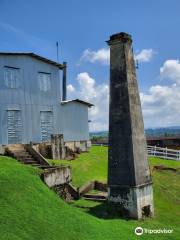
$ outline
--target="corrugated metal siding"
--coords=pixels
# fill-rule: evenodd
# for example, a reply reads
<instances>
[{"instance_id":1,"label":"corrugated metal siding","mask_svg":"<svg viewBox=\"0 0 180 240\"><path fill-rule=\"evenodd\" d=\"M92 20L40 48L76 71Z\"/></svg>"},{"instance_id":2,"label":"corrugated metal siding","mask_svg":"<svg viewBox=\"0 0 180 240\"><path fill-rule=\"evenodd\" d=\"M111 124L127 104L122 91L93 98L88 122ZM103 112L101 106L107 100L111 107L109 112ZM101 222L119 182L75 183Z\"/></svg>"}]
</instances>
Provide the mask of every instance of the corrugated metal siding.
<instances>
[{"instance_id":1,"label":"corrugated metal siding","mask_svg":"<svg viewBox=\"0 0 180 240\"><path fill-rule=\"evenodd\" d=\"M73 102L67 104L62 106L62 117L63 115L62 121L62 125L65 141L74 141L75 138L78 141L85 140L89 140L89 136L88 119L88 107L79 103Z\"/></svg>"},{"instance_id":2,"label":"corrugated metal siding","mask_svg":"<svg viewBox=\"0 0 180 240\"><path fill-rule=\"evenodd\" d=\"M8 133L8 142L9 144L20 143L22 142L22 124L21 111L12 110L8 110L7 113Z\"/></svg>"}]
</instances>

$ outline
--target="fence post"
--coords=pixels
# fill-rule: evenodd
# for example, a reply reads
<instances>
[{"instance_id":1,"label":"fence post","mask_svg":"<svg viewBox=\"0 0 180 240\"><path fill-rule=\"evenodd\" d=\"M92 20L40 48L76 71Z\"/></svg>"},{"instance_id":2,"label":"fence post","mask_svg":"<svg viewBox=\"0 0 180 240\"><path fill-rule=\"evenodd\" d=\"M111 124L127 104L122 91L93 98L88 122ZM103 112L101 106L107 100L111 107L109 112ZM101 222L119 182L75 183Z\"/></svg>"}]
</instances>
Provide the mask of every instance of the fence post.
<instances>
[{"instance_id":1,"label":"fence post","mask_svg":"<svg viewBox=\"0 0 180 240\"><path fill-rule=\"evenodd\" d=\"M162 149L163 158L165 159L166 149Z\"/></svg>"},{"instance_id":2,"label":"fence post","mask_svg":"<svg viewBox=\"0 0 180 240\"><path fill-rule=\"evenodd\" d=\"M165 155L167 159L167 146L165 150L165 152L166 150Z\"/></svg>"},{"instance_id":3,"label":"fence post","mask_svg":"<svg viewBox=\"0 0 180 240\"><path fill-rule=\"evenodd\" d=\"M156 156L156 144L154 147L154 156Z\"/></svg>"}]
</instances>

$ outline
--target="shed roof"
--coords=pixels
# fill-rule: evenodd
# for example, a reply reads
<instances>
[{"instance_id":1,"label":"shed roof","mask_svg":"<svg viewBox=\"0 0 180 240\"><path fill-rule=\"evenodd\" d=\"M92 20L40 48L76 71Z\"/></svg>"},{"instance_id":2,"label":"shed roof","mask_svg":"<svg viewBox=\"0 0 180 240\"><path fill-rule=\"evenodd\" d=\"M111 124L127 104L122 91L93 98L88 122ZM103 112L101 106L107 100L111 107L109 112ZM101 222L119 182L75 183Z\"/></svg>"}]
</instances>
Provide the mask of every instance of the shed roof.
<instances>
[{"instance_id":1,"label":"shed roof","mask_svg":"<svg viewBox=\"0 0 180 240\"><path fill-rule=\"evenodd\" d=\"M14 55L18 56L16 55L21 56L29 56L34 58L45 62L53 65L59 68L59 69L63 69L64 67L64 65L54 61L41 56L31 52L0 52L0 55Z\"/></svg>"},{"instance_id":2,"label":"shed roof","mask_svg":"<svg viewBox=\"0 0 180 240\"><path fill-rule=\"evenodd\" d=\"M147 138L145 138L149 141L162 140L179 140L180 139L180 135L175 135L173 136L147 136Z\"/></svg>"},{"instance_id":3,"label":"shed roof","mask_svg":"<svg viewBox=\"0 0 180 240\"><path fill-rule=\"evenodd\" d=\"M62 104L67 104L73 102L77 102L81 104L87 105L89 107L95 106L94 105L88 102L78 99L74 99L72 100L62 101L61 104L64 105Z\"/></svg>"}]
</instances>

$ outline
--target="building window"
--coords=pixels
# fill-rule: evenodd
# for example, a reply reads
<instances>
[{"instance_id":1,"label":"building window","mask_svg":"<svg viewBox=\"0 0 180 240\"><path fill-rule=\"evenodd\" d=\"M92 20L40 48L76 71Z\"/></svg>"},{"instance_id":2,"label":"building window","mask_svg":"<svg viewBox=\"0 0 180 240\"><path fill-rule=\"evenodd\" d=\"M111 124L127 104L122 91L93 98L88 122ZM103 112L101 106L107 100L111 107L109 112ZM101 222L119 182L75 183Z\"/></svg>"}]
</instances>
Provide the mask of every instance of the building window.
<instances>
[{"instance_id":1,"label":"building window","mask_svg":"<svg viewBox=\"0 0 180 240\"><path fill-rule=\"evenodd\" d=\"M49 73L40 72L39 71L38 76L39 87L41 91L46 92L51 90L51 74Z\"/></svg>"},{"instance_id":2,"label":"building window","mask_svg":"<svg viewBox=\"0 0 180 240\"><path fill-rule=\"evenodd\" d=\"M18 68L16 68L5 66L4 72L5 84L8 88L18 88L19 86L20 73L20 69Z\"/></svg>"}]
</instances>

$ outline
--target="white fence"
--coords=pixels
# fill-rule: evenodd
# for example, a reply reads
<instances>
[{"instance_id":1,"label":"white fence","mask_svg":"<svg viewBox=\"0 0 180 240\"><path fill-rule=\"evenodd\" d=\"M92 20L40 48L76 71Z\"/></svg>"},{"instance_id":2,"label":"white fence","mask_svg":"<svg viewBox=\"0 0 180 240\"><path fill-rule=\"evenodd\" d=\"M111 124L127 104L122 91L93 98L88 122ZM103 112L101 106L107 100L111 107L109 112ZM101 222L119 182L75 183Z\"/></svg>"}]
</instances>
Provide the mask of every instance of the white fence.
<instances>
[{"instance_id":1,"label":"white fence","mask_svg":"<svg viewBox=\"0 0 180 240\"><path fill-rule=\"evenodd\" d=\"M148 145L147 148L147 152L149 156L156 156L160 158L173 160L180 161L180 150L177 150L165 148L158 147L156 146L152 146ZM104 146L108 147L108 144L93 144L91 145L98 146Z\"/></svg>"},{"instance_id":2,"label":"white fence","mask_svg":"<svg viewBox=\"0 0 180 240\"><path fill-rule=\"evenodd\" d=\"M169 149L167 148L163 148L155 146L150 146L148 145L147 147L148 155L152 156L156 156L161 158L175 160L180 161L180 150Z\"/></svg>"}]
</instances>

